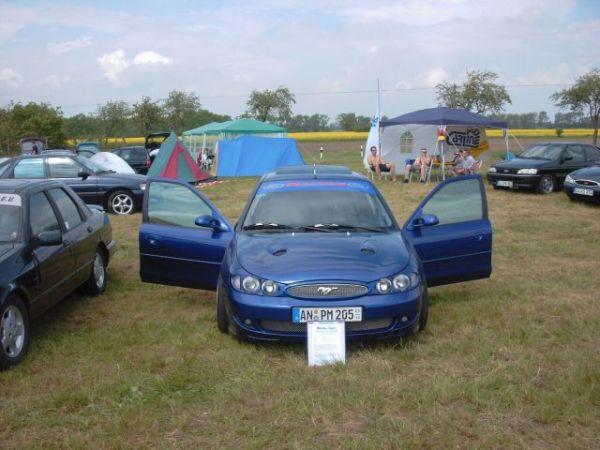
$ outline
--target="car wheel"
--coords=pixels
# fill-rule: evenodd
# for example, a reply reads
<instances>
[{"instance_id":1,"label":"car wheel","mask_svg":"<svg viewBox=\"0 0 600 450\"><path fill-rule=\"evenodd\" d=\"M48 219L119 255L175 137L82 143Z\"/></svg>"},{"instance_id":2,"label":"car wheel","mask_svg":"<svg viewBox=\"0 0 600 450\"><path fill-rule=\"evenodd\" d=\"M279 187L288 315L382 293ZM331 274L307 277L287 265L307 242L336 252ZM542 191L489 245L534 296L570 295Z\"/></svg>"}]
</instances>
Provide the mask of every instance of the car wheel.
<instances>
[{"instance_id":1,"label":"car wheel","mask_svg":"<svg viewBox=\"0 0 600 450\"><path fill-rule=\"evenodd\" d=\"M127 215L133 213L134 209L134 199L131 193L123 190L119 190L114 192L109 196L107 204L109 212L119 215Z\"/></svg>"},{"instance_id":2,"label":"car wheel","mask_svg":"<svg viewBox=\"0 0 600 450\"><path fill-rule=\"evenodd\" d=\"M538 184L538 192L544 194L548 194L552 193L555 189L556 185L556 181L555 176L548 174L542 176Z\"/></svg>"},{"instance_id":3,"label":"car wheel","mask_svg":"<svg viewBox=\"0 0 600 450\"><path fill-rule=\"evenodd\" d=\"M28 312L22 300L17 296L11 294L0 308L0 369L6 369L19 363L24 357L28 350L30 339L30 328Z\"/></svg>"},{"instance_id":4,"label":"car wheel","mask_svg":"<svg viewBox=\"0 0 600 450\"><path fill-rule=\"evenodd\" d=\"M226 310L223 290L221 277L220 276L217 285L216 297L217 303L217 324L218 328L221 333L228 334L229 324L229 318Z\"/></svg>"},{"instance_id":5,"label":"car wheel","mask_svg":"<svg viewBox=\"0 0 600 450\"><path fill-rule=\"evenodd\" d=\"M101 250L98 248L94 255L91 272L86 284L86 290L90 295L95 296L100 294L105 291L107 279L106 272L106 263L105 258Z\"/></svg>"}]
</instances>

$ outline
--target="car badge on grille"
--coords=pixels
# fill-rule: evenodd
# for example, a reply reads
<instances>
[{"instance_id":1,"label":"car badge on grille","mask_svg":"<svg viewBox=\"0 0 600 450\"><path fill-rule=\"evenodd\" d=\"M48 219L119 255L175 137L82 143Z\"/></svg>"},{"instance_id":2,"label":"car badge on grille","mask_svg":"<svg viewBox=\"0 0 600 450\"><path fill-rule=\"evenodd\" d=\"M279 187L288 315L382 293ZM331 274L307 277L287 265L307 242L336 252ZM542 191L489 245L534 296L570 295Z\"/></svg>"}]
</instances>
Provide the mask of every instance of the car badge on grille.
<instances>
[{"instance_id":1,"label":"car badge on grille","mask_svg":"<svg viewBox=\"0 0 600 450\"><path fill-rule=\"evenodd\" d=\"M510 171L508 169L504 169L504 173L508 173Z\"/></svg>"},{"instance_id":2,"label":"car badge on grille","mask_svg":"<svg viewBox=\"0 0 600 450\"><path fill-rule=\"evenodd\" d=\"M338 287L330 286L319 286L317 289L318 293L325 296L330 294L332 292L338 290Z\"/></svg>"}]
</instances>

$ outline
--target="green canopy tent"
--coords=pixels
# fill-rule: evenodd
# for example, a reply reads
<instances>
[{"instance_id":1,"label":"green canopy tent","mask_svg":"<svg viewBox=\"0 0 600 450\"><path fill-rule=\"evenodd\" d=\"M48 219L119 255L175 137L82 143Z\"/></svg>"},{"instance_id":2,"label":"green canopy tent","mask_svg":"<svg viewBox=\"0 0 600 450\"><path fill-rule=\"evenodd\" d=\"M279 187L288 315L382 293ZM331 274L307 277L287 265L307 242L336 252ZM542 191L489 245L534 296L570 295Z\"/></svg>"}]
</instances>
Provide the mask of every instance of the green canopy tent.
<instances>
[{"instance_id":1,"label":"green canopy tent","mask_svg":"<svg viewBox=\"0 0 600 450\"><path fill-rule=\"evenodd\" d=\"M286 130L281 127L268 123L246 118L243 118L224 122L212 122L190 130L184 131L182 135L187 148L196 161L199 154L203 149L207 149L207 145L213 147L218 140L227 139L234 139L243 135L259 135L263 137L285 137ZM201 138L201 146L199 141Z\"/></svg>"}]
</instances>

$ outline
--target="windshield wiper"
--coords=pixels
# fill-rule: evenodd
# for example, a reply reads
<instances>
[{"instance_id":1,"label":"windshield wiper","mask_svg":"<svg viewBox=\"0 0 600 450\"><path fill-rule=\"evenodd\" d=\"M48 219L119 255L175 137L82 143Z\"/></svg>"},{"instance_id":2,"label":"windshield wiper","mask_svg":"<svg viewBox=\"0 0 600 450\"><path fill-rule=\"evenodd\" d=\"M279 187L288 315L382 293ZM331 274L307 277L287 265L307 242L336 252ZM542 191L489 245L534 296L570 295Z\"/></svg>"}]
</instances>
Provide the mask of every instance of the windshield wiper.
<instances>
[{"instance_id":1,"label":"windshield wiper","mask_svg":"<svg viewBox=\"0 0 600 450\"><path fill-rule=\"evenodd\" d=\"M350 230L359 231L376 232L380 232L384 231L381 228L369 227L351 225L345 224L328 223L324 224L317 224L313 226L319 229L338 230Z\"/></svg>"},{"instance_id":2,"label":"windshield wiper","mask_svg":"<svg viewBox=\"0 0 600 450\"><path fill-rule=\"evenodd\" d=\"M257 223L251 224L243 226L243 230L255 230L276 229L290 229L294 228L288 225L273 223L262 223Z\"/></svg>"}]
</instances>

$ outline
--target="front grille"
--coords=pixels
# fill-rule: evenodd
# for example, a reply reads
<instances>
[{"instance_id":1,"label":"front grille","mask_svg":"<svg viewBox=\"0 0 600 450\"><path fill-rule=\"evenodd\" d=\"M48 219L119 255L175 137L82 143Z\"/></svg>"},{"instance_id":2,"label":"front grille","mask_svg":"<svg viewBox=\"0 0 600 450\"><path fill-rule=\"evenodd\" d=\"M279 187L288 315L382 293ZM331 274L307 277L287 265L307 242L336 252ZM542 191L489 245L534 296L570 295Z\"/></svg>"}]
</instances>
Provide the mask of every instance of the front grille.
<instances>
[{"instance_id":1,"label":"front grille","mask_svg":"<svg viewBox=\"0 0 600 450\"><path fill-rule=\"evenodd\" d=\"M264 329L269 331L295 333L306 333L307 328L306 323L295 323L286 321L270 320L260 320L260 326ZM384 318L380 319L367 320L360 322L346 322L345 327L347 331L361 331L382 329L390 327L393 322L393 318Z\"/></svg>"},{"instance_id":2,"label":"front grille","mask_svg":"<svg viewBox=\"0 0 600 450\"><path fill-rule=\"evenodd\" d=\"M575 183L579 185L588 186L600 186L600 183L594 181L581 179L579 180L575 180Z\"/></svg>"},{"instance_id":3,"label":"front grille","mask_svg":"<svg viewBox=\"0 0 600 450\"><path fill-rule=\"evenodd\" d=\"M368 288L365 286L353 284L342 284L338 283L332 284L325 283L323 284L319 284L301 285L293 286L287 289L288 295L299 298L312 299L337 299L357 297L364 295L368 292Z\"/></svg>"}]
</instances>

